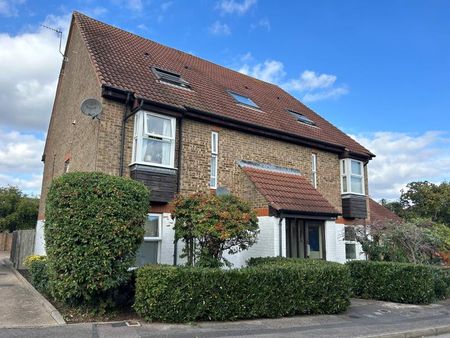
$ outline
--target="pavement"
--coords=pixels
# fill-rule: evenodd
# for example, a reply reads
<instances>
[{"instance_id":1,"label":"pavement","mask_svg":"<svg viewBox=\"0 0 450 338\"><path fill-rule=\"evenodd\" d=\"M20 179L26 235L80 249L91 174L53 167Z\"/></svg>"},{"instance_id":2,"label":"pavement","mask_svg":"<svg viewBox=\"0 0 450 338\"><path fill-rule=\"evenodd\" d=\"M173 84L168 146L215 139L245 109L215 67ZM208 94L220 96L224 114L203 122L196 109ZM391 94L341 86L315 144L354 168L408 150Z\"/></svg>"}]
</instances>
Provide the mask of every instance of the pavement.
<instances>
[{"instance_id":1,"label":"pavement","mask_svg":"<svg viewBox=\"0 0 450 338\"><path fill-rule=\"evenodd\" d=\"M24 277L13 268L9 260L9 253L0 250L0 328L9 328L39 326L53 326L65 323L61 316L51 304L26 281Z\"/></svg>"},{"instance_id":2,"label":"pavement","mask_svg":"<svg viewBox=\"0 0 450 338\"><path fill-rule=\"evenodd\" d=\"M450 299L432 305L410 305L368 300L353 299L351 307L346 313L335 315L302 316L286 318L253 320L230 322L207 322L187 324L168 324L139 322L135 323L117 322L72 324L66 325L54 307L49 303L18 273L8 264L7 255L0 253L0 338L7 337L81 337L97 338L110 337L126 338L149 337L311 337L416 337L431 336L450 337Z\"/></svg>"}]
</instances>

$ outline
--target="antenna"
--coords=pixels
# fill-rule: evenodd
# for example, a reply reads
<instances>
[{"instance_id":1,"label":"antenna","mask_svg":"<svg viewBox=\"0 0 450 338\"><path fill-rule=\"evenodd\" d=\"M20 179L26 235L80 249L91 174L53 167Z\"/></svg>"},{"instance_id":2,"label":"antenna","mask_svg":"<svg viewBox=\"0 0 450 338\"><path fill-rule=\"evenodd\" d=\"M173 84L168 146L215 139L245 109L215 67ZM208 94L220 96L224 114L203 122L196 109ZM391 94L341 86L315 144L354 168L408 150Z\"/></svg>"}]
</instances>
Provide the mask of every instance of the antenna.
<instances>
[{"instance_id":1,"label":"antenna","mask_svg":"<svg viewBox=\"0 0 450 338\"><path fill-rule=\"evenodd\" d=\"M42 24L41 26L45 28L53 31L57 33L59 37L59 51L61 55L65 58L65 56L63 52L61 51L62 43L62 31L48 26Z\"/></svg>"}]
</instances>

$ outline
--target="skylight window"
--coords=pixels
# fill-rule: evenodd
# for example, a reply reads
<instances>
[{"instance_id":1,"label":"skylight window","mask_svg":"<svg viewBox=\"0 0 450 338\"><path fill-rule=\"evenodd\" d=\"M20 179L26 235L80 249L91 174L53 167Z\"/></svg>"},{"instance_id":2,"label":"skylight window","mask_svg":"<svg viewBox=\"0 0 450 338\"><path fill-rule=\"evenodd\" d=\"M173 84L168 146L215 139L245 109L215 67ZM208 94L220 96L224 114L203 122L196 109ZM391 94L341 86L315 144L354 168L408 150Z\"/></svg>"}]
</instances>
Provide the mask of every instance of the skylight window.
<instances>
[{"instance_id":1,"label":"skylight window","mask_svg":"<svg viewBox=\"0 0 450 338\"><path fill-rule=\"evenodd\" d=\"M244 105L259 109L259 108L254 101L253 102L250 98L237 94L238 93L229 92L230 95L234 98L236 102Z\"/></svg>"},{"instance_id":2,"label":"skylight window","mask_svg":"<svg viewBox=\"0 0 450 338\"><path fill-rule=\"evenodd\" d=\"M165 70L159 68L153 67L152 70L161 82L162 81L175 85L180 86L186 88L190 88L189 83L181 77L181 75Z\"/></svg>"},{"instance_id":3,"label":"skylight window","mask_svg":"<svg viewBox=\"0 0 450 338\"><path fill-rule=\"evenodd\" d=\"M297 121L302 123L314 126L316 126L316 124L311 120L304 115L300 113L290 110L288 110L289 113L297 119Z\"/></svg>"}]
</instances>

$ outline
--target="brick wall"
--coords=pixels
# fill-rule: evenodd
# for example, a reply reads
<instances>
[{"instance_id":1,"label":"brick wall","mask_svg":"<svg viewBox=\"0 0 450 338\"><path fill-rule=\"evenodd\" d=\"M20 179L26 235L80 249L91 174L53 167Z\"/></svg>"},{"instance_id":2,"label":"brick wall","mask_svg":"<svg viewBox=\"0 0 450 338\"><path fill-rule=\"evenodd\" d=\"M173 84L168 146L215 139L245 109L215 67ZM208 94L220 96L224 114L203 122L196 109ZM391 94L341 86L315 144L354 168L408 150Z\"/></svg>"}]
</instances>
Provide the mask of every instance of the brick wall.
<instances>
[{"instance_id":1,"label":"brick wall","mask_svg":"<svg viewBox=\"0 0 450 338\"><path fill-rule=\"evenodd\" d=\"M44 172L39 211L39 220L44 218L45 203L48 187L52 180L63 173L66 159L70 159L69 171L92 171L96 170L97 149L97 140L99 133L99 120L88 117L82 114L80 110L80 104L85 98L92 97L101 100L101 88L88 54L87 49L75 24L69 37L66 53L68 59L65 63L61 72L54 104L44 152L45 156ZM101 117L108 115L106 110Z\"/></svg>"},{"instance_id":2,"label":"brick wall","mask_svg":"<svg viewBox=\"0 0 450 338\"><path fill-rule=\"evenodd\" d=\"M253 186L237 164L237 160L249 160L273 164L291 168L299 169L308 179L311 174L311 153L317 153L317 172L318 189L322 194L337 210L341 210L340 177L338 155L297 145L214 126L186 119L183 123L183 161L181 167L181 192L205 191L209 189L211 141L211 131L218 131L219 135L218 174L218 186L226 187L232 192L252 201L254 207L264 207L268 204L259 193L251 190Z\"/></svg>"}]
</instances>

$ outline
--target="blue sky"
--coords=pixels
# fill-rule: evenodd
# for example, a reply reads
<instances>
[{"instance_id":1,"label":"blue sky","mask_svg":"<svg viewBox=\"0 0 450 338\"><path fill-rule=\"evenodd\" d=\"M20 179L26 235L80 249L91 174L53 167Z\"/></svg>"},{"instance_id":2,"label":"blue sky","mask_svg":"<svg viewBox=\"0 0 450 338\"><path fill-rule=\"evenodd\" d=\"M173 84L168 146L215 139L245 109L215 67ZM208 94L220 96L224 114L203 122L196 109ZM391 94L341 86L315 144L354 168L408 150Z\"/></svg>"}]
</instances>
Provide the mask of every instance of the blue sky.
<instances>
[{"instance_id":1,"label":"blue sky","mask_svg":"<svg viewBox=\"0 0 450 338\"><path fill-rule=\"evenodd\" d=\"M436 182L450 179L450 23L450 1L275 1L251 0L176 1L115 0L101 1L84 0L59 2L54 1L0 0L0 48L10 52L0 52L0 63L12 63L8 74L0 76L0 91L4 86L13 96L34 95L39 105L24 106L0 103L0 128L4 135L17 135L0 138L0 160L12 157L28 137L36 147L27 150L34 155L33 169L11 173L0 166L0 184L18 184L30 192L39 193L39 177L43 166L36 162L37 154L42 147L60 64L56 36L40 27L42 23L63 29L66 35L71 11L77 10L101 20L170 46L282 86L317 112L354 137L379 156L370 164L370 191L375 198L395 198L408 181L426 179ZM26 74L16 69L20 60L27 65L37 59ZM17 115L13 118L10 113L15 110Z\"/></svg>"}]
</instances>

